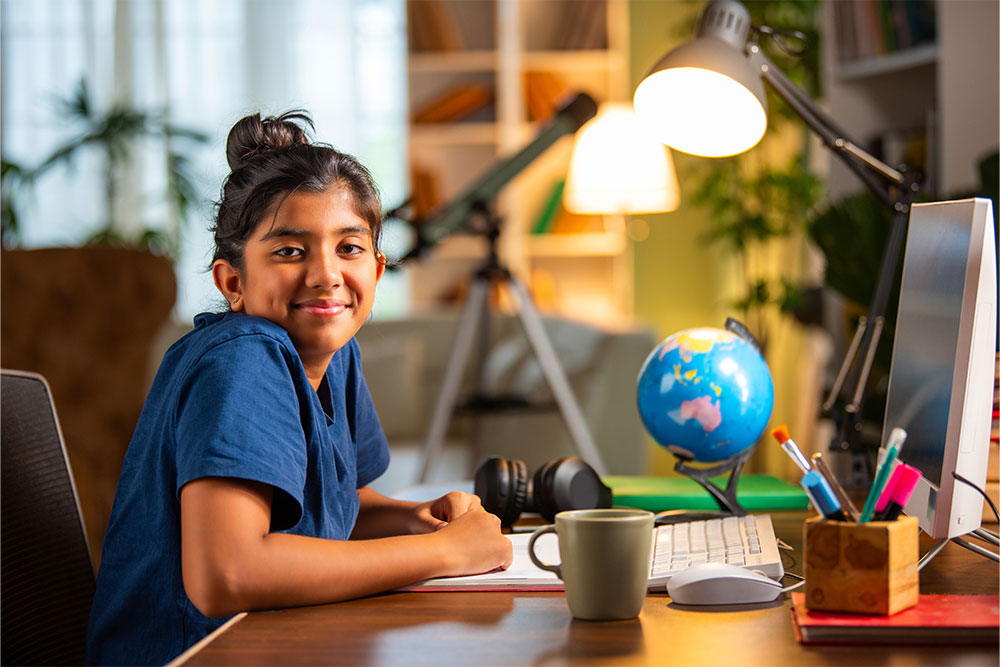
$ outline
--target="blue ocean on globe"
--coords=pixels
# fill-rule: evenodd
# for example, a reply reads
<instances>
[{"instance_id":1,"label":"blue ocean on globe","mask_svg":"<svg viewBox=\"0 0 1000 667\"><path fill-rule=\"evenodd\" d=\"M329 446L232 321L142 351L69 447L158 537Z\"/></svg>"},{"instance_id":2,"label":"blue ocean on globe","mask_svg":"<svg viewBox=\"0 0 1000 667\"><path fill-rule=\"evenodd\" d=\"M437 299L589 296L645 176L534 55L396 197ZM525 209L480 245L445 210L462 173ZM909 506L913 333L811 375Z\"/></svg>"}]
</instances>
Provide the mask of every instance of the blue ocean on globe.
<instances>
[{"instance_id":1,"label":"blue ocean on globe","mask_svg":"<svg viewBox=\"0 0 1000 667\"><path fill-rule=\"evenodd\" d=\"M648 432L662 446L681 458L707 463L725 460L742 452L755 443L767 425L772 412L774 397L773 381L768 366L754 345L731 331L712 328L698 328L681 331L667 338L650 353L640 370L637 395L639 413Z\"/></svg>"}]
</instances>

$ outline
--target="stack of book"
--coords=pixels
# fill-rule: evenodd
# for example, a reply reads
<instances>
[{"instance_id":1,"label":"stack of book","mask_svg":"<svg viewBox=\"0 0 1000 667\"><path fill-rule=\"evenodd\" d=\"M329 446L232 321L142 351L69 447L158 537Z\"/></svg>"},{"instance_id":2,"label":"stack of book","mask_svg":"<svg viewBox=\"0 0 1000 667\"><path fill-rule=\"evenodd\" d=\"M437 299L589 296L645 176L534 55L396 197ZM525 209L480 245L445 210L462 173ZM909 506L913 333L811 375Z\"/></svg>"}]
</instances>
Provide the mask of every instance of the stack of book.
<instances>
[{"instance_id":1,"label":"stack of book","mask_svg":"<svg viewBox=\"0 0 1000 667\"><path fill-rule=\"evenodd\" d=\"M992 407L992 423L990 435L989 454L989 459L987 472L986 491L987 496L992 500L994 504L1000 507L1000 354L998 354L995 364L994 383L994 393ZM997 519L989 505L984 502L983 523L997 523Z\"/></svg>"},{"instance_id":2,"label":"stack of book","mask_svg":"<svg viewBox=\"0 0 1000 667\"><path fill-rule=\"evenodd\" d=\"M602 49L607 48L606 7L604 0L578 0L574 2L566 2L564 25L560 32L560 38L559 48L567 50L579 50Z\"/></svg>"},{"instance_id":3,"label":"stack of book","mask_svg":"<svg viewBox=\"0 0 1000 667\"><path fill-rule=\"evenodd\" d=\"M439 51L457 51L465 48L465 41L461 30L450 9L445 3L438 0L410 0L407 4L407 17L409 48L412 52Z\"/></svg>"},{"instance_id":4,"label":"stack of book","mask_svg":"<svg viewBox=\"0 0 1000 667\"><path fill-rule=\"evenodd\" d=\"M843 63L867 59L935 42L936 37L934 0L909 0L905 2L885 0L859 0L852 2L833 2L837 59Z\"/></svg>"}]
</instances>

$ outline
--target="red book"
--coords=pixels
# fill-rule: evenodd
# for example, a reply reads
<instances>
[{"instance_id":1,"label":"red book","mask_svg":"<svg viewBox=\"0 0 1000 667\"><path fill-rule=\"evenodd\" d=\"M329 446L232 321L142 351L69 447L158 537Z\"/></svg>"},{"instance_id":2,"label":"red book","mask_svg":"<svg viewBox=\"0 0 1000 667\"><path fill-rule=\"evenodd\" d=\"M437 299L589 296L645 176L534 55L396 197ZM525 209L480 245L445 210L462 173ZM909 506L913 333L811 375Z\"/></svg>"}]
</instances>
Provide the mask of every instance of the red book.
<instances>
[{"instance_id":1,"label":"red book","mask_svg":"<svg viewBox=\"0 0 1000 667\"><path fill-rule=\"evenodd\" d=\"M805 594L792 592L792 616L795 633L799 642L805 644L997 644L1000 639L1000 595L920 595L918 605L889 616L873 616L844 613L808 610L805 606Z\"/></svg>"}]
</instances>

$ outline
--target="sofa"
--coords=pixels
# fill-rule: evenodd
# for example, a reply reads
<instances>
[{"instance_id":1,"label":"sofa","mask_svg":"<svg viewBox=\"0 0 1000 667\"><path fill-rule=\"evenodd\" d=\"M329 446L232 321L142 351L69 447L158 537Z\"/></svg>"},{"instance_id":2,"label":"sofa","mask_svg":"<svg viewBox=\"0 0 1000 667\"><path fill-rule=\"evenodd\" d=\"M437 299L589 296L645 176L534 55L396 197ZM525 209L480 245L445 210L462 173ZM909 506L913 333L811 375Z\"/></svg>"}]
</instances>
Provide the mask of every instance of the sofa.
<instances>
[{"instance_id":1,"label":"sofa","mask_svg":"<svg viewBox=\"0 0 1000 667\"><path fill-rule=\"evenodd\" d=\"M430 471L428 483L470 479L481 460L490 454L524 459L530 472L549 459L574 454L572 442L518 319L496 314L490 318L490 334L486 354L478 354L474 346L459 396L459 403L475 394L523 396L533 404L548 404L551 408L471 413L457 409L451 419L443 454ZM372 486L387 494L418 481L422 446L458 326L458 313L429 313L398 319L369 321L358 334L365 376L390 444L392 459L388 472ZM543 317L543 323L609 474L647 474L648 444L635 405L635 384L641 365L658 341L651 330L640 327L601 327L563 318ZM476 376L481 356L482 388L476 393Z\"/></svg>"}]
</instances>

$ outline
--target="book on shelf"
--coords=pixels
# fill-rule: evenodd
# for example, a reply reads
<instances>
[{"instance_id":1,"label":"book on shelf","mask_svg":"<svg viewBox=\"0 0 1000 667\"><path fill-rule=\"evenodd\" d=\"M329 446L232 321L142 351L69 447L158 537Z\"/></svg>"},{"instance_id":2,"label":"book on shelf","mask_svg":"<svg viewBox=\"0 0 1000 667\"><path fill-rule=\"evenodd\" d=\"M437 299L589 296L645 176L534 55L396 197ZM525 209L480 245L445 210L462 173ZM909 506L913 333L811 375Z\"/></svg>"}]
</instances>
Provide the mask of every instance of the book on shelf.
<instances>
[{"instance_id":1,"label":"book on shelf","mask_svg":"<svg viewBox=\"0 0 1000 667\"><path fill-rule=\"evenodd\" d=\"M564 80L556 74L546 71L535 71L529 70L524 72L523 81L526 101L528 109L528 116L531 121L540 121L550 119L560 107L564 97L568 91L568 87Z\"/></svg>"},{"instance_id":2,"label":"book on shelf","mask_svg":"<svg viewBox=\"0 0 1000 667\"><path fill-rule=\"evenodd\" d=\"M433 210L440 202L440 197L437 177L434 172L415 163L411 163L410 171L411 183L410 205L413 220L425 220Z\"/></svg>"},{"instance_id":3,"label":"book on shelf","mask_svg":"<svg viewBox=\"0 0 1000 667\"><path fill-rule=\"evenodd\" d=\"M873 58L935 42L936 37L934 0L859 0L852 2L833 2L834 35L838 62L844 63Z\"/></svg>"},{"instance_id":4,"label":"book on shelf","mask_svg":"<svg viewBox=\"0 0 1000 667\"><path fill-rule=\"evenodd\" d=\"M603 49L607 47L607 21L605 0L580 0L565 3L564 16L560 30L560 39L557 44L560 49L573 50Z\"/></svg>"},{"instance_id":5,"label":"book on shelf","mask_svg":"<svg viewBox=\"0 0 1000 667\"><path fill-rule=\"evenodd\" d=\"M409 47L411 52L440 51L457 51L465 48L465 42L459 26L447 4L439 0L407 0L407 18Z\"/></svg>"},{"instance_id":6,"label":"book on shelf","mask_svg":"<svg viewBox=\"0 0 1000 667\"><path fill-rule=\"evenodd\" d=\"M565 186L565 179L560 179L553 187L548 196L542 208L539 212L532 226L532 234L544 234L549 232L555 219L557 218L562 208L562 199Z\"/></svg>"},{"instance_id":7,"label":"book on shelf","mask_svg":"<svg viewBox=\"0 0 1000 667\"><path fill-rule=\"evenodd\" d=\"M490 104L493 99L493 92L485 86L474 84L462 84L451 89L441 96L414 112L412 120L416 123L443 123L457 121L467 117Z\"/></svg>"},{"instance_id":8,"label":"book on shelf","mask_svg":"<svg viewBox=\"0 0 1000 667\"><path fill-rule=\"evenodd\" d=\"M864 615L838 612L812 611L805 607L805 594L795 592L791 594L793 628L798 642L805 644L996 644L1000 639L1000 595L920 595L917 605L889 616Z\"/></svg>"}]
</instances>

